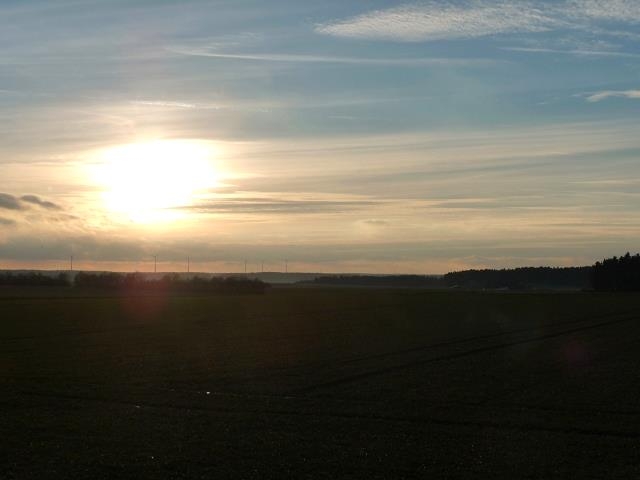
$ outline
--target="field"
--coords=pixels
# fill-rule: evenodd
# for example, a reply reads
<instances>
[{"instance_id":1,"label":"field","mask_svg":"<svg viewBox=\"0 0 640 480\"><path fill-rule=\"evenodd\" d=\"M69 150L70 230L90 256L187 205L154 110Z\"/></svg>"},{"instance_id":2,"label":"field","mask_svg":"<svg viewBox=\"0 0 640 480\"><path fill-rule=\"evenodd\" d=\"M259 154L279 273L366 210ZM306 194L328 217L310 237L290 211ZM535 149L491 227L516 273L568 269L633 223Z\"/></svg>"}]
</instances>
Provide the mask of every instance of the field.
<instances>
[{"instance_id":1,"label":"field","mask_svg":"<svg viewBox=\"0 0 640 480\"><path fill-rule=\"evenodd\" d=\"M0 292L0 479L59 478L479 478L640 478L640 296L628 294L550 293L531 294L440 292L414 290L283 288L252 296L107 296L50 289Z\"/></svg>"}]
</instances>

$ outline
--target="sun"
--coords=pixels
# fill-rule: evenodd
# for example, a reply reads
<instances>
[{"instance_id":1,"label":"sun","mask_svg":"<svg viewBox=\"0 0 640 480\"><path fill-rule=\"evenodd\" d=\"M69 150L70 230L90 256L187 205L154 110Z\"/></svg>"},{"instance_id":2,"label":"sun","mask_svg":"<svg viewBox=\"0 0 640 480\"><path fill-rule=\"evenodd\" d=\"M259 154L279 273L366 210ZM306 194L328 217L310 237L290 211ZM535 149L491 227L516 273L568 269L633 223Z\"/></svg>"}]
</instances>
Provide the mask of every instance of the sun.
<instances>
[{"instance_id":1,"label":"sun","mask_svg":"<svg viewBox=\"0 0 640 480\"><path fill-rule=\"evenodd\" d=\"M102 152L96 173L97 180L103 187L102 197L105 205L109 211L126 216L129 220L140 223L149 223L175 220L184 216L198 194L216 186L218 182L218 175L213 162L216 152L210 142L187 140L158 140L117 146Z\"/></svg>"}]
</instances>

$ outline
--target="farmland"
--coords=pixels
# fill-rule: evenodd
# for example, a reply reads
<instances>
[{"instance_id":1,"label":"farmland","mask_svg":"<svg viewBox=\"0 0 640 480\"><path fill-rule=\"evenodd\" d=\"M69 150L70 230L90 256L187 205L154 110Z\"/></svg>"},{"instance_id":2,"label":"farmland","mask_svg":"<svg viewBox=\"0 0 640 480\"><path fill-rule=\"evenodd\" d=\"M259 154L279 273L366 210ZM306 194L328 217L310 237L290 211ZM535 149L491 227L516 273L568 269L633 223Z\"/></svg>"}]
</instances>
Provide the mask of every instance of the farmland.
<instances>
[{"instance_id":1,"label":"farmland","mask_svg":"<svg viewBox=\"0 0 640 480\"><path fill-rule=\"evenodd\" d=\"M186 296L85 294L68 289L6 289L0 292L0 478L416 478L425 477L472 478L484 476L503 478L637 478L640 474L640 302L638 294L437 292L427 290L280 287L261 295Z\"/></svg>"}]
</instances>

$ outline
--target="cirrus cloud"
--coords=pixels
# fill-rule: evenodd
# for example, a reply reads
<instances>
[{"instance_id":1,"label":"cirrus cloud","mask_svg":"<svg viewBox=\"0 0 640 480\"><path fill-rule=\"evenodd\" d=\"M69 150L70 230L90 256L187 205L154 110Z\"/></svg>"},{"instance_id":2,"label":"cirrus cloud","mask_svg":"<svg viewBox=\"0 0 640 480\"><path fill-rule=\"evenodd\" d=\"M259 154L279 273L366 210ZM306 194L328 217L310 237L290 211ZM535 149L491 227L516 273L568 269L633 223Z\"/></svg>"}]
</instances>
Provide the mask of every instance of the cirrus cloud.
<instances>
[{"instance_id":1,"label":"cirrus cloud","mask_svg":"<svg viewBox=\"0 0 640 480\"><path fill-rule=\"evenodd\" d=\"M616 21L630 23L640 23L640 3L636 0L574 0L569 2L568 9L570 13L577 17L581 16L589 19L609 21Z\"/></svg>"},{"instance_id":2,"label":"cirrus cloud","mask_svg":"<svg viewBox=\"0 0 640 480\"><path fill-rule=\"evenodd\" d=\"M316 25L315 32L345 38L410 42L459 39L465 39L502 34L546 32L551 30L568 29L589 30L604 22L614 22L626 24L640 24L640 3L635 0L570 0L559 2L516 2L501 0L470 0L463 2L439 2L431 1L404 5L369 12L353 17L323 24Z\"/></svg>"},{"instance_id":3,"label":"cirrus cloud","mask_svg":"<svg viewBox=\"0 0 640 480\"><path fill-rule=\"evenodd\" d=\"M544 11L530 4L518 5L505 2L474 2L465 6L430 2L426 4L401 6L367 13L345 20L317 26L316 31L320 33L343 37L403 41L420 41L477 37L495 34L515 32L538 32L548 30L553 26L557 26L559 21L544 13Z\"/></svg>"}]
</instances>

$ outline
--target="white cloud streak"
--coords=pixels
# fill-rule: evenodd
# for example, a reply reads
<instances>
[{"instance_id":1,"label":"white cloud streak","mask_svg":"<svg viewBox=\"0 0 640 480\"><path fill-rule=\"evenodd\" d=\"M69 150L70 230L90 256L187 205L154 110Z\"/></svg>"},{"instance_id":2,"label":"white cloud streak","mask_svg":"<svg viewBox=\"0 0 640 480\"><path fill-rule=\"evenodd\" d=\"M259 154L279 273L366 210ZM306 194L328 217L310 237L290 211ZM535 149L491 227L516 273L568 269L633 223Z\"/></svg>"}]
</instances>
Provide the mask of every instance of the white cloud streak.
<instances>
[{"instance_id":1,"label":"white cloud streak","mask_svg":"<svg viewBox=\"0 0 640 480\"><path fill-rule=\"evenodd\" d=\"M195 104L187 103L172 101L148 101L136 100L131 102L132 105L150 106L162 107L177 108L191 109L202 108Z\"/></svg>"},{"instance_id":2,"label":"white cloud streak","mask_svg":"<svg viewBox=\"0 0 640 480\"><path fill-rule=\"evenodd\" d=\"M591 94L585 98L588 100L586 101L594 103L610 98L614 97L632 99L640 99L640 90L633 90L617 91L610 90L606 91L603 91Z\"/></svg>"},{"instance_id":3,"label":"white cloud streak","mask_svg":"<svg viewBox=\"0 0 640 480\"><path fill-rule=\"evenodd\" d=\"M605 50L590 50L570 49L566 50L550 48L522 47L503 47L502 50L518 52L533 53L547 53L580 56L607 57L630 58L640 58L640 54L638 54Z\"/></svg>"},{"instance_id":4,"label":"white cloud streak","mask_svg":"<svg viewBox=\"0 0 640 480\"><path fill-rule=\"evenodd\" d=\"M207 57L223 59L288 63L312 63L366 65L375 66L402 66L406 67L438 65L455 65L459 66L474 65L491 65L497 63L493 60L486 59L452 58L418 57L398 58L378 58L335 56L296 54L260 53L222 53L200 49L189 49L171 48L170 51L185 55Z\"/></svg>"}]
</instances>

